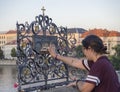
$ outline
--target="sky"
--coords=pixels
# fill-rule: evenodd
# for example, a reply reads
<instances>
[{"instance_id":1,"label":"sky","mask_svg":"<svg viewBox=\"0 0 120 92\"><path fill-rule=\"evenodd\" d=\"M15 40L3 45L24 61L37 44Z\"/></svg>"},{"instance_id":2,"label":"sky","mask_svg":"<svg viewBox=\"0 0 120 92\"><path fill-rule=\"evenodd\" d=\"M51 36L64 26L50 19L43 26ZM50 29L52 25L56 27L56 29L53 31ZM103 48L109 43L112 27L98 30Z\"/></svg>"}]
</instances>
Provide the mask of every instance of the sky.
<instances>
[{"instance_id":1,"label":"sky","mask_svg":"<svg viewBox=\"0 0 120 92\"><path fill-rule=\"evenodd\" d=\"M16 29L16 23L18 20L18 23L25 23L27 20L29 24L33 21L35 20L35 16L42 14L41 8L44 6L46 10L44 15L48 15L58 27L61 26L63 26L69 28L83 28L87 30L96 28L100 28L105 29L119 31L120 33L120 0L0 0L0 32L2 32Z\"/></svg>"}]
</instances>

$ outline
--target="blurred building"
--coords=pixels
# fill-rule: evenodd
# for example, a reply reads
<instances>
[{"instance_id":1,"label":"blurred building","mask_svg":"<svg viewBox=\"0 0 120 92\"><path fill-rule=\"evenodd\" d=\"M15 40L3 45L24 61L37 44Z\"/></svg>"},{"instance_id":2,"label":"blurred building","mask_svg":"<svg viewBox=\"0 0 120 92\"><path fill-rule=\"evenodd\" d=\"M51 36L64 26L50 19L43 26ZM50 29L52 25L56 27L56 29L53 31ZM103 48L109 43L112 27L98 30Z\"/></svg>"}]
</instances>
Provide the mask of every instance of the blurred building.
<instances>
[{"instance_id":1,"label":"blurred building","mask_svg":"<svg viewBox=\"0 0 120 92\"><path fill-rule=\"evenodd\" d=\"M11 30L5 33L6 35L6 40L8 44L10 42L17 39L17 31L15 30Z\"/></svg>"},{"instance_id":2,"label":"blurred building","mask_svg":"<svg viewBox=\"0 0 120 92\"><path fill-rule=\"evenodd\" d=\"M68 40L71 44L72 41L74 43L75 40L76 42L75 46L76 44L76 46L80 44L82 34L88 31L82 28L68 28Z\"/></svg>"},{"instance_id":3,"label":"blurred building","mask_svg":"<svg viewBox=\"0 0 120 92\"><path fill-rule=\"evenodd\" d=\"M7 42L6 34L5 33L1 33L0 36L0 46L1 50L3 47Z\"/></svg>"},{"instance_id":4,"label":"blurred building","mask_svg":"<svg viewBox=\"0 0 120 92\"><path fill-rule=\"evenodd\" d=\"M14 41L9 42L3 46L4 58L7 59L14 59L11 55L11 51L14 47L16 50L17 45L17 41L16 40L12 40Z\"/></svg>"},{"instance_id":5,"label":"blurred building","mask_svg":"<svg viewBox=\"0 0 120 92\"><path fill-rule=\"evenodd\" d=\"M82 39L83 39L88 35L93 34L99 36L103 41L105 46L106 44L108 51L112 56L115 52L112 48L118 44L120 44L120 32L114 31L109 31L105 29L92 29L88 30L88 31L82 28L68 28L68 39L69 43L71 43L76 46L81 45L81 43ZM15 49L17 45L16 38L17 40L17 32L14 30L9 30L8 32L4 33L0 33L0 48L3 50L5 58L10 58L12 59L11 55L11 51L14 47ZM40 35L42 34L44 33L40 33ZM46 34L49 35L49 33Z\"/></svg>"},{"instance_id":6,"label":"blurred building","mask_svg":"<svg viewBox=\"0 0 120 92\"><path fill-rule=\"evenodd\" d=\"M0 48L3 49L3 46L8 43L14 40L16 40L17 36L16 31L14 30L9 30L9 31L4 33L0 33Z\"/></svg>"},{"instance_id":7,"label":"blurred building","mask_svg":"<svg viewBox=\"0 0 120 92\"><path fill-rule=\"evenodd\" d=\"M112 48L114 47L118 44L120 44L120 32L114 31L109 31L105 29L91 29L93 30L86 31L86 32L82 34L81 38L81 42L83 38L84 39L87 35L91 35L91 34L99 36L103 41L104 45L107 46L107 51L111 54L109 55L113 55L115 52L116 51Z\"/></svg>"},{"instance_id":8,"label":"blurred building","mask_svg":"<svg viewBox=\"0 0 120 92\"><path fill-rule=\"evenodd\" d=\"M4 33L0 33L0 47L3 51L5 60L6 59L13 59L13 57L11 57L11 51L14 47L15 49L17 44L16 42L17 36L16 30L9 30L9 31Z\"/></svg>"}]
</instances>

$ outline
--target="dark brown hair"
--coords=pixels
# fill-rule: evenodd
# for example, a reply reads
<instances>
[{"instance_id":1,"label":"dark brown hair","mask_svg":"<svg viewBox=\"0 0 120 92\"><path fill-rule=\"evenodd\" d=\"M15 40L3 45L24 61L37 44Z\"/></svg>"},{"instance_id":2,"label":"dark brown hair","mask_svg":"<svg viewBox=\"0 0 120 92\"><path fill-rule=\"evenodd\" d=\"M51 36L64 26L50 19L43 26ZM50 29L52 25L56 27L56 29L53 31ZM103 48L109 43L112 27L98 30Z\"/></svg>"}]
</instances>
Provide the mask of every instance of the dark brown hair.
<instances>
[{"instance_id":1,"label":"dark brown hair","mask_svg":"<svg viewBox=\"0 0 120 92\"><path fill-rule=\"evenodd\" d=\"M102 54L107 54L106 49L107 51L107 47L103 45L103 42L98 36L94 35L88 35L87 38L86 36L84 40L82 40L82 44L85 49L89 49L87 48L90 47L96 52Z\"/></svg>"}]
</instances>

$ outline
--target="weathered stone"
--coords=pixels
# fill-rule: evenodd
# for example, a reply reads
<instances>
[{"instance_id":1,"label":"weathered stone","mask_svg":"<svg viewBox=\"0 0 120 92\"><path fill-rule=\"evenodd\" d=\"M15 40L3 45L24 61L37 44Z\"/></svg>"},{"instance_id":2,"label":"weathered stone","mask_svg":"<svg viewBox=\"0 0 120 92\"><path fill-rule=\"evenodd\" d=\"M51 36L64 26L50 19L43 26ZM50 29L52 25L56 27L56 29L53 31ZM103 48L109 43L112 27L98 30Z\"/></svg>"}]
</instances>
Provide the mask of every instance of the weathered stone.
<instances>
[{"instance_id":1,"label":"weathered stone","mask_svg":"<svg viewBox=\"0 0 120 92\"><path fill-rule=\"evenodd\" d=\"M65 86L57 88L52 88L48 90L40 91L38 92L79 92L77 88L72 87L68 87Z\"/></svg>"}]
</instances>

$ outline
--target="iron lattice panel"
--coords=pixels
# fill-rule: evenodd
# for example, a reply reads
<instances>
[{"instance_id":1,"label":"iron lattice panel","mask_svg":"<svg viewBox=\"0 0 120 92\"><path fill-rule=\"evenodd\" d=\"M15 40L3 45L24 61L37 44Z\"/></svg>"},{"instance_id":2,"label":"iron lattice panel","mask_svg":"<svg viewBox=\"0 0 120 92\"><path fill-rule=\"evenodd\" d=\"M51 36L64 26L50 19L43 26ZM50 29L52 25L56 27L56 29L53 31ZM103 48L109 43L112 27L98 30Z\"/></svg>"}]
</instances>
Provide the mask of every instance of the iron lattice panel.
<instances>
[{"instance_id":1,"label":"iron lattice panel","mask_svg":"<svg viewBox=\"0 0 120 92\"><path fill-rule=\"evenodd\" d=\"M50 42L51 43L55 44L56 48L56 51L58 54L67 56L71 50L70 47L70 45L67 39L67 28L61 27L58 28L55 23L52 22L52 19L47 16L41 15L35 17L35 21L34 21L30 24L29 25L27 21L25 24L16 24L17 28L17 57L18 75L18 80L19 86L18 91L23 90L26 92L32 91L40 89L41 90L47 89L68 84L70 80L69 77L68 66L62 62L51 57L51 56L45 49L45 51L41 49L44 49L45 46L49 46Z\"/></svg>"}]
</instances>

